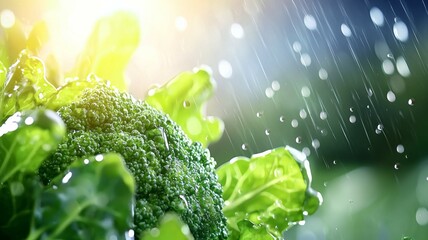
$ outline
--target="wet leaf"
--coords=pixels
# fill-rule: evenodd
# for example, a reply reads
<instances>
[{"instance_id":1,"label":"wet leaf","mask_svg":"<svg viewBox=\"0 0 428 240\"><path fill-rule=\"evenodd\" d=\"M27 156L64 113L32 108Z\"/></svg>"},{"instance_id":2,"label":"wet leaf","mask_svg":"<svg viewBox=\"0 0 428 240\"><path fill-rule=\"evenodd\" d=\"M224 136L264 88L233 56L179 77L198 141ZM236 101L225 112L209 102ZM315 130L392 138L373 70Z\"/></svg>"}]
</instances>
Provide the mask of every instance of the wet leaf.
<instances>
[{"instance_id":1,"label":"wet leaf","mask_svg":"<svg viewBox=\"0 0 428 240\"><path fill-rule=\"evenodd\" d=\"M209 73L200 69L196 73L188 72L182 73L161 87L151 89L145 99L145 101L157 109L169 115L173 120L179 124L190 139L202 143L205 147L210 143L218 140L222 135L224 128L223 122L218 118L204 115L207 100L214 94L214 83Z\"/></svg>"},{"instance_id":2,"label":"wet leaf","mask_svg":"<svg viewBox=\"0 0 428 240\"><path fill-rule=\"evenodd\" d=\"M219 180L223 187L223 197L225 201L225 206L223 210L228 220L228 224L231 232L238 232L241 234L249 234L254 231L260 234L266 233L266 239L281 238L281 233L294 223L304 219L304 212L311 214L317 209L321 202L321 195L310 188L311 179L310 175L309 162L296 153L297 150L288 147L286 148L278 148L254 155L250 159L245 157L237 157L217 169ZM241 223L248 220L252 225L248 223Z\"/></svg>"},{"instance_id":3,"label":"wet leaf","mask_svg":"<svg viewBox=\"0 0 428 240\"><path fill-rule=\"evenodd\" d=\"M105 154L73 162L66 174L53 180L49 189L42 193L35 207L33 225L28 239L125 239L127 232L132 226L132 207L135 190L135 184L132 176L125 166L122 158L117 154Z\"/></svg>"},{"instance_id":4,"label":"wet leaf","mask_svg":"<svg viewBox=\"0 0 428 240\"><path fill-rule=\"evenodd\" d=\"M0 184L4 183L9 180L23 173L32 173L36 171L42 162L50 153L56 149L57 145L61 142L65 135L65 125L56 113L49 110L44 110L39 109L31 111L18 112L9 118L0 128Z\"/></svg>"}]
</instances>

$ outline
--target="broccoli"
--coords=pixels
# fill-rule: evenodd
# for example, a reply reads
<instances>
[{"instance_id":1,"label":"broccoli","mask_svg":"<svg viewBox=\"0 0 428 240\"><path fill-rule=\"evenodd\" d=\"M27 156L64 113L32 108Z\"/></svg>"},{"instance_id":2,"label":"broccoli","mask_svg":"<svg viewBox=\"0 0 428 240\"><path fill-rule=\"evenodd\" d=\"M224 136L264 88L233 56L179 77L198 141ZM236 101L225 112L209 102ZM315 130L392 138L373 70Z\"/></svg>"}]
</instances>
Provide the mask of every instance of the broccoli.
<instances>
[{"instance_id":1,"label":"broccoli","mask_svg":"<svg viewBox=\"0 0 428 240\"><path fill-rule=\"evenodd\" d=\"M200 143L191 141L184 133L178 125L167 116L140 100L135 100L130 94L120 92L116 89L103 84L99 84L94 88L86 90L79 99L65 106L59 108L58 112L67 126L68 133L66 139L58 148L41 166L38 173L44 184L48 184L53 178L63 171L75 160L84 157L103 153L114 152L122 155L137 184L134 218L135 232L138 237L144 231L158 226L159 218L167 212L176 212L189 227L195 239L227 239L226 219L222 212L223 203L221 186L214 171L215 163L208 150L202 147Z\"/></svg>"}]
</instances>

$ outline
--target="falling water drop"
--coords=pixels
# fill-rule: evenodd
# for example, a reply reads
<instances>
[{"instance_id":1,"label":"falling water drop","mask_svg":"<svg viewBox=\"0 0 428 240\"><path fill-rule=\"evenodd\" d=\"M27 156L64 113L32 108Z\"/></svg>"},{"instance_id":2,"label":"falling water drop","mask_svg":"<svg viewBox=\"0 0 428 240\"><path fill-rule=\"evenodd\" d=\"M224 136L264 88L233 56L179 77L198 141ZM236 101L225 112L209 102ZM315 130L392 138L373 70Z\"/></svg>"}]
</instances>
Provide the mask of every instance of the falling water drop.
<instances>
[{"instance_id":1,"label":"falling water drop","mask_svg":"<svg viewBox=\"0 0 428 240\"><path fill-rule=\"evenodd\" d=\"M285 122L285 116L280 116L279 120L281 121L279 122Z\"/></svg>"},{"instance_id":2,"label":"falling water drop","mask_svg":"<svg viewBox=\"0 0 428 240\"><path fill-rule=\"evenodd\" d=\"M383 26L384 24L384 16L382 12L379 8L375 7L372 7L370 11L370 15L371 19L375 25L379 26Z\"/></svg>"},{"instance_id":3,"label":"falling water drop","mask_svg":"<svg viewBox=\"0 0 428 240\"><path fill-rule=\"evenodd\" d=\"M257 118L261 118L263 116L263 112L257 112L256 114Z\"/></svg>"},{"instance_id":4,"label":"falling water drop","mask_svg":"<svg viewBox=\"0 0 428 240\"><path fill-rule=\"evenodd\" d=\"M317 29L317 23L314 17L313 16L308 14L304 16L304 23L307 28L312 31Z\"/></svg>"},{"instance_id":5,"label":"falling water drop","mask_svg":"<svg viewBox=\"0 0 428 240\"><path fill-rule=\"evenodd\" d=\"M312 61L310 55L306 53L303 53L300 58L301 64L306 67L310 66Z\"/></svg>"},{"instance_id":6,"label":"falling water drop","mask_svg":"<svg viewBox=\"0 0 428 240\"><path fill-rule=\"evenodd\" d=\"M317 139L313 139L311 145L312 143L312 147L315 149L318 149L320 146L320 141Z\"/></svg>"},{"instance_id":7,"label":"falling water drop","mask_svg":"<svg viewBox=\"0 0 428 240\"><path fill-rule=\"evenodd\" d=\"M407 26L403 21L399 20L395 22L393 26L393 31L394 35L399 41L403 42L407 41L409 36L409 32Z\"/></svg>"},{"instance_id":8,"label":"falling water drop","mask_svg":"<svg viewBox=\"0 0 428 240\"><path fill-rule=\"evenodd\" d=\"M294 128L298 127L298 121L295 119L294 118L291 122L291 126Z\"/></svg>"},{"instance_id":9,"label":"falling water drop","mask_svg":"<svg viewBox=\"0 0 428 240\"><path fill-rule=\"evenodd\" d=\"M298 137L297 136L295 140L296 142L296 143L300 144L302 142L302 138L303 137L299 136Z\"/></svg>"},{"instance_id":10,"label":"falling water drop","mask_svg":"<svg viewBox=\"0 0 428 240\"><path fill-rule=\"evenodd\" d=\"M395 163L394 165L394 169L398 170L400 167L400 163Z\"/></svg>"},{"instance_id":11,"label":"falling water drop","mask_svg":"<svg viewBox=\"0 0 428 240\"><path fill-rule=\"evenodd\" d=\"M295 52L298 53L302 50L302 46L301 46L300 42L297 42L297 41L293 43L292 47Z\"/></svg>"},{"instance_id":12,"label":"falling water drop","mask_svg":"<svg viewBox=\"0 0 428 240\"><path fill-rule=\"evenodd\" d=\"M346 37L350 37L352 36L352 32L350 28L349 29L348 25L344 24L341 25L341 30L342 34Z\"/></svg>"},{"instance_id":13,"label":"falling water drop","mask_svg":"<svg viewBox=\"0 0 428 240\"><path fill-rule=\"evenodd\" d=\"M299 115L301 118L302 119L306 119L307 115L307 113L305 109L301 109L299 113Z\"/></svg>"},{"instance_id":14,"label":"falling water drop","mask_svg":"<svg viewBox=\"0 0 428 240\"><path fill-rule=\"evenodd\" d=\"M391 91L388 91L387 96L387 100L390 102L395 102L396 98L395 94Z\"/></svg>"},{"instance_id":15,"label":"falling water drop","mask_svg":"<svg viewBox=\"0 0 428 240\"><path fill-rule=\"evenodd\" d=\"M245 143L241 145L241 149L245 151L248 150L248 144Z\"/></svg>"},{"instance_id":16,"label":"falling water drop","mask_svg":"<svg viewBox=\"0 0 428 240\"><path fill-rule=\"evenodd\" d=\"M396 151L401 154L401 153L405 152L403 151L405 150L403 145L401 144L399 144L398 146L397 144Z\"/></svg>"},{"instance_id":17,"label":"falling water drop","mask_svg":"<svg viewBox=\"0 0 428 240\"><path fill-rule=\"evenodd\" d=\"M408 100L408 105L413 106L414 106L415 103L415 99L411 98Z\"/></svg>"},{"instance_id":18,"label":"falling water drop","mask_svg":"<svg viewBox=\"0 0 428 240\"><path fill-rule=\"evenodd\" d=\"M266 129L265 131L265 135L269 136L271 132L270 129Z\"/></svg>"},{"instance_id":19,"label":"falling water drop","mask_svg":"<svg viewBox=\"0 0 428 240\"><path fill-rule=\"evenodd\" d=\"M355 115L351 115L349 118L349 120L351 123L355 123L356 122L356 118Z\"/></svg>"},{"instance_id":20,"label":"falling water drop","mask_svg":"<svg viewBox=\"0 0 428 240\"><path fill-rule=\"evenodd\" d=\"M319 78L322 80L326 80L328 77L328 71L327 73L326 69L322 68L320 68L318 74Z\"/></svg>"},{"instance_id":21,"label":"falling water drop","mask_svg":"<svg viewBox=\"0 0 428 240\"><path fill-rule=\"evenodd\" d=\"M301 95L306 98L310 96L311 94L311 93L310 89L306 86L302 87L301 91Z\"/></svg>"},{"instance_id":22,"label":"falling water drop","mask_svg":"<svg viewBox=\"0 0 428 240\"><path fill-rule=\"evenodd\" d=\"M326 120L327 118L327 113L323 111L321 112L320 113L320 119L322 120Z\"/></svg>"}]
</instances>

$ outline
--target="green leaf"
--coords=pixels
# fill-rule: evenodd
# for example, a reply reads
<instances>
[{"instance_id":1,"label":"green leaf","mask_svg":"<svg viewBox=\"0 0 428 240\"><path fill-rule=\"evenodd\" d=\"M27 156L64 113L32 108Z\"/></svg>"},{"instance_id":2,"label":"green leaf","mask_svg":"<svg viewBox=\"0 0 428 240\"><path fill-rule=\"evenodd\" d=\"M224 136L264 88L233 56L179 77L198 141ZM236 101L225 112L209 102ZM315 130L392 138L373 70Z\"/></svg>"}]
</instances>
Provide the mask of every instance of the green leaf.
<instances>
[{"instance_id":1,"label":"green leaf","mask_svg":"<svg viewBox=\"0 0 428 240\"><path fill-rule=\"evenodd\" d=\"M13 62L18 58L20 53L26 46L27 39L25 35L24 25L17 19L15 19L15 21L14 25L9 28L4 28L3 30L5 34L5 46L7 50L8 54L8 58L9 62Z\"/></svg>"},{"instance_id":2,"label":"green leaf","mask_svg":"<svg viewBox=\"0 0 428 240\"><path fill-rule=\"evenodd\" d=\"M42 189L42 187L37 177L33 174L24 174L2 185L0 183L0 236L4 239L25 239L28 235L30 230L32 215L33 217L34 204Z\"/></svg>"},{"instance_id":3,"label":"green leaf","mask_svg":"<svg viewBox=\"0 0 428 240\"><path fill-rule=\"evenodd\" d=\"M49 39L49 33L47 25L45 21L40 21L36 23L35 23L29 35L26 43L27 45L27 49L31 51L32 53L33 54L38 55L41 50L45 44L46 44Z\"/></svg>"},{"instance_id":4,"label":"green leaf","mask_svg":"<svg viewBox=\"0 0 428 240\"><path fill-rule=\"evenodd\" d=\"M22 113L18 112L9 118L0 128L0 184L4 183L8 180L22 173L31 173L37 170L41 163L51 152L55 150L64 137L66 132L65 125L57 114L49 110L35 109L37 110L27 111Z\"/></svg>"},{"instance_id":5,"label":"green leaf","mask_svg":"<svg viewBox=\"0 0 428 240\"><path fill-rule=\"evenodd\" d=\"M142 240L172 240L170 239L179 240L192 240L194 239L190 232L188 226L181 221L179 217L175 214L166 214L161 221L159 228L156 228L146 231L141 239Z\"/></svg>"},{"instance_id":6,"label":"green leaf","mask_svg":"<svg viewBox=\"0 0 428 240\"><path fill-rule=\"evenodd\" d=\"M210 143L219 140L224 130L224 124L220 119L210 116L208 117L204 116L206 101L214 94L215 83L208 72L200 70L194 73L190 72L184 72L161 87L151 89L145 99L146 102L157 109L167 114L177 123L178 123L190 139L202 143L205 147Z\"/></svg>"},{"instance_id":7,"label":"green leaf","mask_svg":"<svg viewBox=\"0 0 428 240\"><path fill-rule=\"evenodd\" d=\"M129 12L118 12L112 15L102 18L96 24L87 42L84 50L79 57L73 71L68 75L71 77L78 77L83 79L92 73L100 77L111 81L112 85L121 90L126 90L127 88L124 75L126 67L137 47L140 39L140 28L138 18Z\"/></svg>"},{"instance_id":8,"label":"green leaf","mask_svg":"<svg viewBox=\"0 0 428 240\"><path fill-rule=\"evenodd\" d=\"M49 189L43 192L35 206L33 226L28 240L37 239L124 239L128 235L133 235L128 232L132 226L132 207L135 190L134 179L125 166L122 157L117 154L105 154L73 162L66 174L53 180Z\"/></svg>"},{"instance_id":9,"label":"green leaf","mask_svg":"<svg viewBox=\"0 0 428 240\"><path fill-rule=\"evenodd\" d=\"M37 58L29 55L27 51L22 51L18 60L10 68L2 89L2 103L0 106L0 123L3 119L3 118L12 114L17 111L32 109L38 106L44 105L47 100L51 96L56 92L56 88L48 82L45 77L45 71L43 62Z\"/></svg>"},{"instance_id":10,"label":"green leaf","mask_svg":"<svg viewBox=\"0 0 428 240\"><path fill-rule=\"evenodd\" d=\"M256 232L263 233L260 229L265 228L267 234L265 239L280 238L283 231L295 223L304 219L304 215L311 214L316 211L322 200L321 195L310 187L311 181L309 162L303 154L294 149L288 147L286 148L278 148L254 155L250 159L245 157L237 157L217 169L219 180L223 187L223 197L225 201L225 205L223 211L228 220L228 224L231 232L238 232L241 234L248 234L249 228L246 222L245 228L247 233L242 232L242 221L245 220L251 222L253 226L258 228Z\"/></svg>"}]
</instances>

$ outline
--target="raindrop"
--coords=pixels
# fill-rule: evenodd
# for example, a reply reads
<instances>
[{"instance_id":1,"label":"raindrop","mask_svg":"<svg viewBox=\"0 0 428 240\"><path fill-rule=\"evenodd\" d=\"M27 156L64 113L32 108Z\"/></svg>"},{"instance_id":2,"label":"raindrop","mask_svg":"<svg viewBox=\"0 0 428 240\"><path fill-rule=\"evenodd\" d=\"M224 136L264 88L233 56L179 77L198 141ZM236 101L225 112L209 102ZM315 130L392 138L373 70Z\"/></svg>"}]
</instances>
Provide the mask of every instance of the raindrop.
<instances>
[{"instance_id":1,"label":"raindrop","mask_svg":"<svg viewBox=\"0 0 428 240\"><path fill-rule=\"evenodd\" d=\"M183 107L186 108L190 107L191 103L190 105L190 101L186 100L184 101L183 102Z\"/></svg>"},{"instance_id":2,"label":"raindrop","mask_svg":"<svg viewBox=\"0 0 428 240\"><path fill-rule=\"evenodd\" d=\"M276 91L280 90L280 83L277 81L273 81L271 84L271 86L272 90Z\"/></svg>"},{"instance_id":3,"label":"raindrop","mask_svg":"<svg viewBox=\"0 0 428 240\"><path fill-rule=\"evenodd\" d=\"M12 11L8 9L4 9L0 14L0 23L2 27L8 29L6 28L11 28L15 23L15 15Z\"/></svg>"},{"instance_id":4,"label":"raindrop","mask_svg":"<svg viewBox=\"0 0 428 240\"><path fill-rule=\"evenodd\" d=\"M307 115L307 113L305 109L301 109L299 113L299 115L302 119L306 119Z\"/></svg>"},{"instance_id":5,"label":"raindrop","mask_svg":"<svg viewBox=\"0 0 428 240\"><path fill-rule=\"evenodd\" d=\"M89 164L90 160L89 162L89 159L84 159L84 161L83 161L85 165Z\"/></svg>"},{"instance_id":6,"label":"raindrop","mask_svg":"<svg viewBox=\"0 0 428 240\"><path fill-rule=\"evenodd\" d=\"M297 53L299 53L302 49L302 47L300 43L301 42L295 41L292 46L293 50Z\"/></svg>"},{"instance_id":7,"label":"raindrop","mask_svg":"<svg viewBox=\"0 0 428 240\"><path fill-rule=\"evenodd\" d=\"M352 107L350 107L349 110L350 112L354 112L354 108Z\"/></svg>"},{"instance_id":8,"label":"raindrop","mask_svg":"<svg viewBox=\"0 0 428 240\"><path fill-rule=\"evenodd\" d=\"M218 69L221 76L225 78L230 78L232 75L233 71L232 66L229 62L225 60L221 60L218 65Z\"/></svg>"},{"instance_id":9,"label":"raindrop","mask_svg":"<svg viewBox=\"0 0 428 240\"><path fill-rule=\"evenodd\" d=\"M387 94L387 99L389 102L393 102L397 99L396 98L395 94L391 91L390 90Z\"/></svg>"},{"instance_id":10,"label":"raindrop","mask_svg":"<svg viewBox=\"0 0 428 240\"><path fill-rule=\"evenodd\" d=\"M318 74L320 79L322 80L326 80L328 77L328 73L324 68L320 68Z\"/></svg>"},{"instance_id":11,"label":"raindrop","mask_svg":"<svg viewBox=\"0 0 428 240\"><path fill-rule=\"evenodd\" d=\"M273 98L274 94L274 92L272 88L268 87L267 89L266 87L265 93L266 97L271 98Z\"/></svg>"},{"instance_id":12,"label":"raindrop","mask_svg":"<svg viewBox=\"0 0 428 240\"><path fill-rule=\"evenodd\" d=\"M328 132L327 130L323 129L319 132L321 132L322 136L327 136Z\"/></svg>"},{"instance_id":13,"label":"raindrop","mask_svg":"<svg viewBox=\"0 0 428 240\"><path fill-rule=\"evenodd\" d=\"M395 69L394 66L393 62L389 59L385 59L382 63L382 69L385 74L389 75L393 74Z\"/></svg>"},{"instance_id":14,"label":"raindrop","mask_svg":"<svg viewBox=\"0 0 428 240\"><path fill-rule=\"evenodd\" d=\"M34 118L30 117L27 117L24 122L26 125L30 125L34 123Z\"/></svg>"},{"instance_id":15,"label":"raindrop","mask_svg":"<svg viewBox=\"0 0 428 240\"><path fill-rule=\"evenodd\" d=\"M321 112L320 113L320 119L322 120L326 120L327 118L327 113L323 111Z\"/></svg>"},{"instance_id":16,"label":"raindrop","mask_svg":"<svg viewBox=\"0 0 428 240\"><path fill-rule=\"evenodd\" d=\"M99 162L102 161L103 161L104 158L102 154L99 154L95 156L95 160Z\"/></svg>"},{"instance_id":17,"label":"raindrop","mask_svg":"<svg viewBox=\"0 0 428 240\"><path fill-rule=\"evenodd\" d=\"M383 131L384 127L383 124L378 124L377 126L377 130L382 131Z\"/></svg>"},{"instance_id":18,"label":"raindrop","mask_svg":"<svg viewBox=\"0 0 428 240\"><path fill-rule=\"evenodd\" d=\"M342 34L346 37L351 37L352 35L351 29L347 26L349 25L343 24L341 26L341 30Z\"/></svg>"},{"instance_id":19,"label":"raindrop","mask_svg":"<svg viewBox=\"0 0 428 240\"><path fill-rule=\"evenodd\" d=\"M241 149L245 151L248 150L248 144L245 143L241 145Z\"/></svg>"},{"instance_id":20,"label":"raindrop","mask_svg":"<svg viewBox=\"0 0 428 240\"><path fill-rule=\"evenodd\" d=\"M312 15L305 15L304 18L304 23L307 28L312 31L312 30L316 30L317 26L317 23L315 19Z\"/></svg>"},{"instance_id":21,"label":"raindrop","mask_svg":"<svg viewBox=\"0 0 428 240\"><path fill-rule=\"evenodd\" d=\"M244 30L240 24L238 23L233 23L231 26L230 31L233 37L237 38L235 39L240 39L244 37Z\"/></svg>"},{"instance_id":22,"label":"raindrop","mask_svg":"<svg viewBox=\"0 0 428 240\"><path fill-rule=\"evenodd\" d=\"M266 129L265 131L265 135L269 136L271 132L269 129Z\"/></svg>"},{"instance_id":23,"label":"raindrop","mask_svg":"<svg viewBox=\"0 0 428 240\"><path fill-rule=\"evenodd\" d=\"M333 165L336 165L337 163L337 161L335 160L333 160Z\"/></svg>"},{"instance_id":24,"label":"raindrop","mask_svg":"<svg viewBox=\"0 0 428 240\"><path fill-rule=\"evenodd\" d=\"M413 106L414 106L415 102L415 99L414 98L410 98L408 101L408 105Z\"/></svg>"},{"instance_id":25,"label":"raindrop","mask_svg":"<svg viewBox=\"0 0 428 240\"><path fill-rule=\"evenodd\" d=\"M387 56L387 58L394 60L394 57L392 53L388 53Z\"/></svg>"},{"instance_id":26,"label":"raindrop","mask_svg":"<svg viewBox=\"0 0 428 240\"><path fill-rule=\"evenodd\" d=\"M284 122L285 121L285 117L284 116L280 116L279 120L281 121L279 122Z\"/></svg>"},{"instance_id":27,"label":"raindrop","mask_svg":"<svg viewBox=\"0 0 428 240\"><path fill-rule=\"evenodd\" d=\"M379 8L375 7L373 7L370 11L370 15L371 19L375 25L379 26L383 26L384 22L384 16L382 12Z\"/></svg>"},{"instance_id":28,"label":"raindrop","mask_svg":"<svg viewBox=\"0 0 428 240\"><path fill-rule=\"evenodd\" d=\"M296 142L296 143L300 144L302 142L302 138L303 137L299 136L298 137L297 136L295 140Z\"/></svg>"},{"instance_id":29,"label":"raindrop","mask_svg":"<svg viewBox=\"0 0 428 240\"><path fill-rule=\"evenodd\" d=\"M405 152L403 151L405 150L403 145L401 144L399 144L398 146L397 144L396 151L401 154L401 153Z\"/></svg>"},{"instance_id":30,"label":"raindrop","mask_svg":"<svg viewBox=\"0 0 428 240\"><path fill-rule=\"evenodd\" d=\"M64 184L65 184L70 180L72 176L72 172L69 172L63 177L62 182Z\"/></svg>"},{"instance_id":31,"label":"raindrop","mask_svg":"<svg viewBox=\"0 0 428 240\"><path fill-rule=\"evenodd\" d=\"M295 119L294 118L291 122L291 126L294 128L298 127L298 121Z\"/></svg>"},{"instance_id":32,"label":"raindrop","mask_svg":"<svg viewBox=\"0 0 428 240\"><path fill-rule=\"evenodd\" d=\"M423 226L428 224L428 210L425 208L419 208L416 213L416 220L419 225Z\"/></svg>"},{"instance_id":33,"label":"raindrop","mask_svg":"<svg viewBox=\"0 0 428 240\"><path fill-rule=\"evenodd\" d=\"M393 31L394 35L399 41L404 42L408 40L408 38L409 34L408 29L406 25L403 21L399 20L395 22L393 26Z\"/></svg>"},{"instance_id":34,"label":"raindrop","mask_svg":"<svg viewBox=\"0 0 428 240\"><path fill-rule=\"evenodd\" d=\"M313 139L311 145L312 143L312 147L315 149L318 149L320 146L320 141L317 139Z\"/></svg>"},{"instance_id":35,"label":"raindrop","mask_svg":"<svg viewBox=\"0 0 428 240\"><path fill-rule=\"evenodd\" d=\"M399 163L395 163L397 164L394 164L394 169L398 170L400 168L400 164Z\"/></svg>"},{"instance_id":36,"label":"raindrop","mask_svg":"<svg viewBox=\"0 0 428 240\"><path fill-rule=\"evenodd\" d=\"M175 25L178 31L184 31L187 27L188 23L187 25L187 20L182 16L178 16L175 20Z\"/></svg>"},{"instance_id":37,"label":"raindrop","mask_svg":"<svg viewBox=\"0 0 428 240\"><path fill-rule=\"evenodd\" d=\"M306 98L310 96L311 92L309 88L307 86L303 86L305 87L302 87L301 91L301 95Z\"/></svg>"},{"instance_id":38,"label":"raindrop","mask_svg":"<svg viewBox=\"0 0 428 240\"><path fill-rule=\"evenodd\" d=\"M257 112L256 114L257 118L261 118L263 116L263 112Z\"/></svg>"},{"instance_id":39,"label":"raindrop","mask_svg":"<svg viewBox=\"0 0 428 240\"><path fill-rule=\"evenodd\" d=\"M310 149L308 147L304 147L302 150L302 152L307 156L305 157L309 157L311 153Z\"/></svg>"},{"instance_id":40,"label":"raindrop","mask_svg":"<svg viewBox=\"0 0 428 240\"><path fill-rule=\"evenodd\" d=\"M351 123L355 123L356 121L356 117L353 115L352 114L349 118L349 120Z\"/></svg>"},{"instance_id":41,"label":"raindrop","mask_svg":"<svg viewBox=\"0 0 428 240\"><path fill-rule=\"evenodd\" d=\"M401 76L406 77L410 76L410 71L406 61L405 60L401 55L399 58L398 56L396 63L396 67L398 72Z\"/></svg>"},{"instance_id":42,"label":"raindrop","mask_svg":"<svg viewBox=\"0 0 428 240\"><path fill-rule=\"evenodd\" d=\"M311 64L311 58L309 54L305 53L303 53L300 58L301 64L306 67L310 66Z\"/></svg>"}]
</instances>

